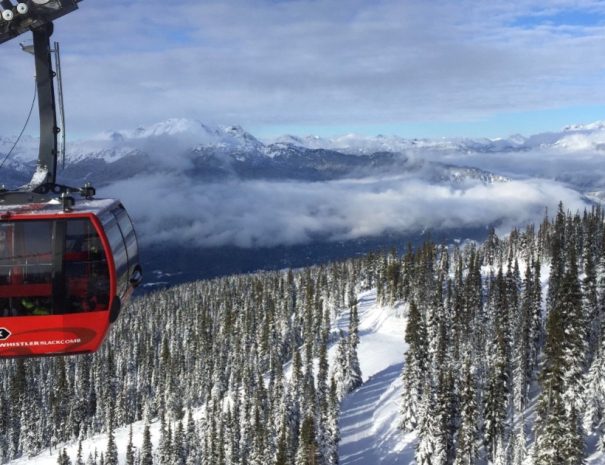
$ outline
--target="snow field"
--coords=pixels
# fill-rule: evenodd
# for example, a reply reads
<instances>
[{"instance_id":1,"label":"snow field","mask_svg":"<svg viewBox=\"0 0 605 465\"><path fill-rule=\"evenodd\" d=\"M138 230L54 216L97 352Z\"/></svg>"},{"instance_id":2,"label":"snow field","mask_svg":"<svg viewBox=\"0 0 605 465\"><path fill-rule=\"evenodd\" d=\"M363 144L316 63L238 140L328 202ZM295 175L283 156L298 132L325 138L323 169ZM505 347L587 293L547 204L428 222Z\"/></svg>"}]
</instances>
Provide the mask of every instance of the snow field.
<instances>
[{"instance_id":1,"label":"snow field","mask_svg":"<svg viewBox=\"0 0 605 465\"><path fill-rule=\"evenodd\" d=\"M46 451L34 457L24 457L8 462L12 465L56 465L59 452L65 448L72 461L75 461L78 449L78 443L61 444L55 449ZM97 434L92 437L82 441L82 457L85 463L90 453L94 455L96 450L99 457L101 453L105 454L108 439L106 434ZM120 463L125 463L125 458L129 435L129 426L117 428L114 433L118 452L118 456ZM132 424L133 434L133 442L134 446L140 449L143 442L144 422L140 421ZM151 441L155 448L159 443L161 434L160 429L161 426L159 421L155 421L150 424Z\"/></svg>"},{"instance_id":2,"label":"snow field","mask_svg":"<svg viewBox=\"0 0 605 465\"><path fill-rule=\"evenodd\" d=\"M358 300L359 328L360 343L358 349L358 355L364 384L345 398L342 404L340 423L341 440L339 452L342 465L384 465L409 463L413 459L415 444L415 434L404 434L398 429L400 402L402 385L401 378L404 356L407 346L404 340L406 321L404 315L407 308L403 306L392 308L379 306L376 302L376 290L361 293ZM337 321L337 326L345 328L348 323L348 312L344 312Z\"/></svg>"}]
</instances>

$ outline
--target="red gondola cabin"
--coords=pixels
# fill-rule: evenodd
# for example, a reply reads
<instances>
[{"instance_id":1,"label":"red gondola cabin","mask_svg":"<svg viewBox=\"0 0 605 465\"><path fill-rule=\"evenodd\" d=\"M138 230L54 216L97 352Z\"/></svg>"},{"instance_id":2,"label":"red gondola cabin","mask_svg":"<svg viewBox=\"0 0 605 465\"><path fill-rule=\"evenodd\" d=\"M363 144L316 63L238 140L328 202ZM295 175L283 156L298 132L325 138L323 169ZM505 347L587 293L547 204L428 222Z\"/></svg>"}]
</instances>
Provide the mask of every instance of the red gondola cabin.
<instances>
[{"instance_id":1,"label":"red gondola cabin","mask_svg":"<svg viewBox=\"0 0 605 465\"><path fill-rule=\"evenodd\" d=\"M94 352L99 348L111 323L115 321L122 307L142 278L136 236L131 222L123 206L116 200L92 200L97 191L89 184L79 189L57 183L58 134L62 134L65 149L65 126L63 117L58 127L54 80L61 77L58 43L51 48L50 38L54 30L54 21L78 8L79 0L48 0L14 4L12 0L0 0L3 16L0 22L0 44L32 32L40 131L39 153L35 172L29 184L12 191L0 185L0 357L27 357ZM85 199L77 201L70 195L78 193ZM12 154L10 150L1 164ZM58 99L62 103L62 91Z\"/></svg>"},{"instance_id":2,"label":"red gondola cabin","mask_svg":"<svg viewBox=\"0 0 605 465\"><path fill-rule=\"evenodd\" d=\"M120 310L142 278L135 231L124 207L118 200L88 200L78 202L67 212L59 201L0 207L0 357L32 356L95 352L102 343L111 323L116 320Z\"/></svg>"}]
</instances>

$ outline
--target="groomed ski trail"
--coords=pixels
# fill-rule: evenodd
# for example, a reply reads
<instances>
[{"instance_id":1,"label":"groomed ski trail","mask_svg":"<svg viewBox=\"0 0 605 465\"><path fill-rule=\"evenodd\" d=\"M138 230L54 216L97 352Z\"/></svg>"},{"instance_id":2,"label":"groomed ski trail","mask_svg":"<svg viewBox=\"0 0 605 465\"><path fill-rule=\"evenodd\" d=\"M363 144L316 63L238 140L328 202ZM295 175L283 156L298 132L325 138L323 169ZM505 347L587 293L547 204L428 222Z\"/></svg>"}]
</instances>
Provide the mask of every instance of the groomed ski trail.
<instances>
[{"instance_id":1,"label":"groomed ski trail","mask_svg":"<svg viewBox=\"0 0 605 465\"><path fill-rule=\"evenodd\" d=\"M345 398L341 407L340 425L341 439L339 451L341 465L385 465L408 464L413 462L415 443L415 434L404 434L398 429L400 400L402 386L400 377L403 366L404 354L407 349L404 339L406 320L403 316L403 307L388 308L376 304L376 290L361 293L358 304L360 343L358 353L364 384ZM348 322L348 313L341 315L339 320Z\"/></svg>"}]
</instances>

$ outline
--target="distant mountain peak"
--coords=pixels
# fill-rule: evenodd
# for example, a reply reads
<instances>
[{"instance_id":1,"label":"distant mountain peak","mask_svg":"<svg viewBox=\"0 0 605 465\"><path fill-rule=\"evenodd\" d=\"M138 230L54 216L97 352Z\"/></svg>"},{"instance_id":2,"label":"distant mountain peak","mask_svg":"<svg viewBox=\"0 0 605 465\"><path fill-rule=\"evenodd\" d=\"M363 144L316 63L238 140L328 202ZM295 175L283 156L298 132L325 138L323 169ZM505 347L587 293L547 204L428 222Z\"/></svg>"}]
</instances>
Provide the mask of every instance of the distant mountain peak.
<instances>
[{"instance_id":1,"label":"distant mountain peak","mask_svg":"<svg viewBox=\"0 0 605 465\"><path fill-rule=\"evenodd\" d=\"M600 120L590 123L580 124L576 124L568 125L563 128L563 131L569 132L578 131L600 131L605 130L605 120Z\"/></svg>"},{"instance_id":2,"label":"distant mountain peak","mask_svg":"<svg viewBox=\"0 0 605 465\"><path fill-rule=\"evenodd\" d=\"M113 132L108 135L110 140L114 142L123 142L125 138L123 134L119 132Z\"/></svg>"},{"instance_id":3,"label":"distant mountain peak","mask_svg":"<svg viewBox=\"0 0 605 465\"><path fill-rule=\"evenodd\" d=\"M146 128L139 128L133 132L130 133L136 137L173 136L185 133L199 134L200 133L204 134L209 132L209 128L197 120L182 118L169 118L171 119L156 123Z\"/></svg>"},{"instance_id":4,"label":"distant mountain peak","mask_svg":"<svg viewBox=\"0 0 605 465\"><path fill-rule=\"evenodd\" d=\"M227 126L224 128L224 132L228 134L237 135L244 135L248 133L239 125L230 125L232 126Z\"/></svg>"},{"instance_id":5,"label":"distant mountain peak","mask_svg":"<svg viewBox=\"0 0 605 465\"><path fill-rule=\"evenodd\" d=\"M562 131L536 134L528 137L516 133L510 136L493 138L481 137L470 138L462 137L406 138L401 136L380 134L376 136L372 136L349 133L332 137L308 136L301 137L292 135L286 135L274 139L272 143L285 144L310 149L323 149L334 150L353 155L369 155L379 152L406 153L427 151L447 153L455 152L476 153L487 153L532 150L544 150L550 148L574 151L583 150L597 150L602 151L605 143L605 120L586 124L567 125ZM579 134L588 140L571 140L568 138Z\"/></svg>"},{"instance_id":6,"label":"distant mountain peak","mask_svg":"<svg viewBox=\"0 0 605 465\"><path fill-rule=\"evenodd\" d=\"M231 137L236 141L241 141L247 145L257 149L259 149L265 145L258 140L250 133L245 130L245 129L238 125L232 125L224 128L223 130L226 135Z\"/></svg>"},{"instance_id":7,"label":"distant mountain peak","mask_svg":"<svg viewBox=\"0 0 605 465\"><path fill-rule=\"evenodd\" d=\"M347 155L368 156L379 153L403 154L407 156L461 153L499 153L537 150L575 153L586 152L605 153L605 120L584 124L567 125L562 131L538 134L526 137L518 134L502 138L405 138L401 136L383 134L372 136L350 133L332 137L324 137L316 135L286 135L262 142L238 124L221 126L205 124L194 118L171 118L153 124L118 130L109 130L89 139L68 142L67 159L71 162L88 159L102 159L110 163L138 153L144 153L168 163L171 158L176 164L180 158L185 164L189 153L209 155L226 159L232 156L239 160L298 156L306 156L318 150L332 151ZM21 139L8 163L33 163L37 158L38 138L26 136ZM11 149L14 137L0 137L0 154L6 154ZM176 157L166 157L166 153L173 153Z\"/></svg>"},{"instance_id":8,"label":"distant mountain peak","mask_svg":"<svg viewBox=\"0 0 605 465\"><path fill-rule=\"evenodd\" d=\"M171 118L146 126L140 126L135 129L126 129L103 132L93 139L95 142L110 141L114 146L119 145L139 146L149 141L154 144L161 139L167 142L194 148L208 147L227 148L238 148L251 151L259 151L265 146L239 125L219 126L207 125L196 119L182 118ZM86 141L78 141L74 145L86 144Z\"/></svg>"}]
</instances>

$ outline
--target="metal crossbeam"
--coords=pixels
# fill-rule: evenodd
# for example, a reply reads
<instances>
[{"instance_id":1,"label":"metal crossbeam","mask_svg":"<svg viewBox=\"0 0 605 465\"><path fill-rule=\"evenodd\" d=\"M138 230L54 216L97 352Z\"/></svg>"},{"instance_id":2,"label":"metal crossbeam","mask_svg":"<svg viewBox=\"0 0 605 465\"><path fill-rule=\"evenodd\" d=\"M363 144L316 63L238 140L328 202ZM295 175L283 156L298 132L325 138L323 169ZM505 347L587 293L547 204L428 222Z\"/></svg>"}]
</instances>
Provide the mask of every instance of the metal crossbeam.
<instances>
[{"instance_id":1,"label":"metal crossbeam","mask_svg":"<svg viewBox=\"0 0 605 465\"><path fill-rule=\"evenodd\" d=\"M24 33L41 27L77 9L78 3L82 0L23 0L19 3L14 4L9 0L0 0L0 5L5 13L6 10L12 13L6 16L12 16L12 20L0 19L0 44L19 36Z\"/></svg>"}]
</instances>

